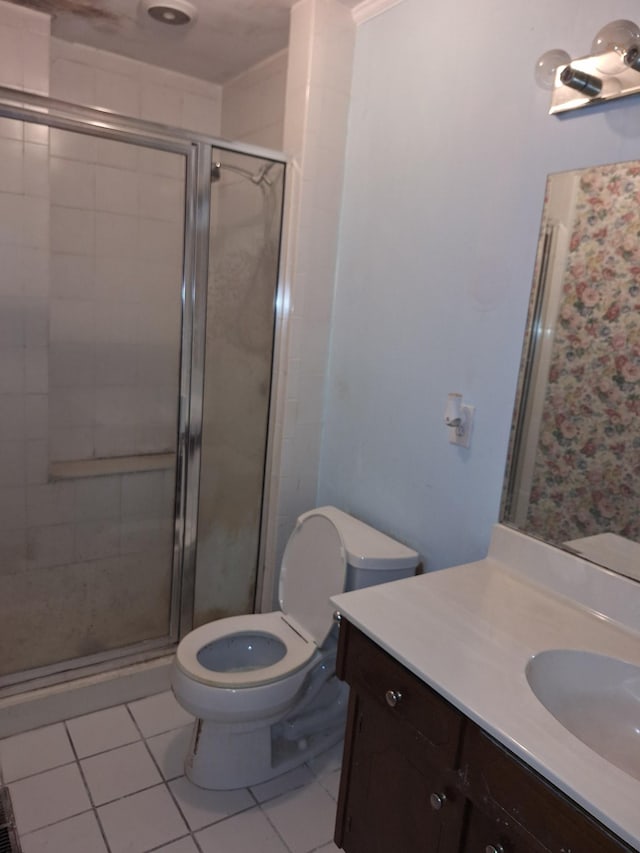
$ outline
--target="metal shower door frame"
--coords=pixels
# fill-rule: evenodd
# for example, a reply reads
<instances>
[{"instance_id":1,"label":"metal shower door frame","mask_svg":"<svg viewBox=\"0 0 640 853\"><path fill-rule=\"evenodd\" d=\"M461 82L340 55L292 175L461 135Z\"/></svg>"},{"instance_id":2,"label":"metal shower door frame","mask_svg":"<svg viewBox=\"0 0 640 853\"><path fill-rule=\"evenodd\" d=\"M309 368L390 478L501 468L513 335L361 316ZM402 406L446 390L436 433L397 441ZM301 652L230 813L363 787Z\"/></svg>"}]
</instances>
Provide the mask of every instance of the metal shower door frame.
<instances>
[{"instance_id":1,"label":"metal shower door frame","mask_svg":"<svg viewBox=\"0 0 640 853\"><path fill-rule=\"evenodd\" d=\"M193 624L200 461L201 454L208 273L211 207L211 169L213 148L288 164L287 158L281 153L251 145L229 142L203 134L177 129L161 124L119 115L106 110L84 107L47 97L0 86L0 117L18 120L177 154L185 156L185 204L181 308L180 379L179 395L173 554L169 631L166 637L98 653L85 658L57 663L29 671L28 678L50 683L61 670L104 668L110 661L154 656L166 649L191 629ZM272 426L270 422L268 442L272 439Z\"/></svg>"}]
</instances>

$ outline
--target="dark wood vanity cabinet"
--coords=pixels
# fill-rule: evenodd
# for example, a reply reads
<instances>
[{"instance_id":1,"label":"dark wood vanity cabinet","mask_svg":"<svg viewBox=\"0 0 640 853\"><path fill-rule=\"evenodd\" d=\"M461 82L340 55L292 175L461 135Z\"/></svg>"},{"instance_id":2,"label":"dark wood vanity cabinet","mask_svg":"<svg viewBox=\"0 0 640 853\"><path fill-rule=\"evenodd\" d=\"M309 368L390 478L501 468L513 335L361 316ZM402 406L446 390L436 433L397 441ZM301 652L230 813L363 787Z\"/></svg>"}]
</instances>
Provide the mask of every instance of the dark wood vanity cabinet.
<instances>
[{"instance_id":1,"label":"dark wood vanity cabinet","mask_svg":"<svg viewBox=\"0 0 640 853\"><path fill-rule=\"evenodd\" d=\"M337 672L351 687L335 838L336 844L348 853L599 853L629 853L633 851L480 729L466 717L343 618L341 622Z\"/></svg>"}]
</instances>

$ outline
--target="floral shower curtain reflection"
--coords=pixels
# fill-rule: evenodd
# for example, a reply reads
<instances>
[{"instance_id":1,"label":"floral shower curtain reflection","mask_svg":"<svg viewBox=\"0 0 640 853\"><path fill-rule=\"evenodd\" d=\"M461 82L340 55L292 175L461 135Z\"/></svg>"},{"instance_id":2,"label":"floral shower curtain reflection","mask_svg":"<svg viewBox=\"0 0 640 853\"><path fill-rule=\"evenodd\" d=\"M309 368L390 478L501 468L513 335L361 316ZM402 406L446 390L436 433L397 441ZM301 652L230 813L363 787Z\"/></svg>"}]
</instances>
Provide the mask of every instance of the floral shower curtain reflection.
<instances>
[{"instance_id":1,"label":"floral shower curtain reflection","mask_svg":"<svg viewBox=\"0 0 640 853\"><path fill-rule=\"evenodd\" d=\"M632 540L640 540L640 377L640 163L632 162L591 168L576 174L572 203L573 218L569 220L568 241L555 327L543 330L553 336L524 530L556 544L609 531Z\"/></svg>"}]
</instances>

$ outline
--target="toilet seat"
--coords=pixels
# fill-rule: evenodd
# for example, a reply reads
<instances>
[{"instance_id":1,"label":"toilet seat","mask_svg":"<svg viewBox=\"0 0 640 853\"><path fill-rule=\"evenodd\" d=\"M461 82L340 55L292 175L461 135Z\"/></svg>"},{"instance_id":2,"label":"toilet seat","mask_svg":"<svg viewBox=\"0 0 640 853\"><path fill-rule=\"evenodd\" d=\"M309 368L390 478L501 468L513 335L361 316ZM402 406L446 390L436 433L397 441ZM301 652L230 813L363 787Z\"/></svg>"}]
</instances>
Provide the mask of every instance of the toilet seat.
<instances>
[{"instance_id":1,"label":"toilet seat","mask_svg":"<svg viewBox=\"0 0 640 853\"><path fill-rule=\"evenodd\" d=\"M317 647L312 637L292 618L279 611L268 613L230 617L203 625L188 634L179 644L176 653L176 664L184 674L205 685L234 689L254 687L274 682L303 668L316 651ZM210 643L242 634L262 634L280 641L286 649L282 658L269 666L241 671L216 671L203 666L198 659L199 651Z\"/></svg>"}]
</instances>

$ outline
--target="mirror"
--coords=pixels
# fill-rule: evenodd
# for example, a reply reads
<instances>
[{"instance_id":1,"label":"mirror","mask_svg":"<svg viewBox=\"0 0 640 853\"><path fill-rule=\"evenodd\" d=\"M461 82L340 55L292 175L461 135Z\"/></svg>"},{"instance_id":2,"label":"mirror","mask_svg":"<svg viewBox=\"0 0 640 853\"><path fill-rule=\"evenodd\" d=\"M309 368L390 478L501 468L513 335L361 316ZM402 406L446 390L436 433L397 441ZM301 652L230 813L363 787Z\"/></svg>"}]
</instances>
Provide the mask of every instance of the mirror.
<instances>
[{"instance_id":1,"label":"mirror","mask_svg":"<svg viewBox=\"0 0 640 853\"><path fill-rule=\"evenodd\" d=\"M640 160L551 175L548 179L519 380L503 497L502 521L526 533L577 553L612 570L640 580Z\"/></svg>"}]
</instances>

